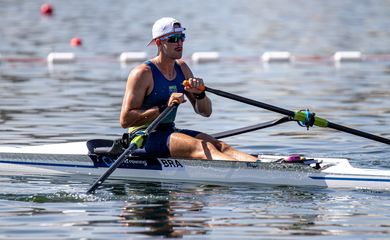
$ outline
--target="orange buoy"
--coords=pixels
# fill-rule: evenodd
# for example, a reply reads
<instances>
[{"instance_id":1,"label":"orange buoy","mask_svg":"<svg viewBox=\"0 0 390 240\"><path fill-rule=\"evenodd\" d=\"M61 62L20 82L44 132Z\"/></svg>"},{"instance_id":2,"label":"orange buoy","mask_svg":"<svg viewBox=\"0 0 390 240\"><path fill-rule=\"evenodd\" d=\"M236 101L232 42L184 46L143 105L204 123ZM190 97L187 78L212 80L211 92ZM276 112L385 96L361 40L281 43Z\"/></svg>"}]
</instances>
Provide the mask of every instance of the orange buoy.
<instances>
[{"instance_id":1,"label":"orange buoy","mask_svg":"<svg viewBox=\"0 0 390 240\"><path fill-rule=\"evenodd\" d=\"M73 37L70 42L70 45L74 47L77 47L82 45L82 41L81 38L77 37Z\"/></svg>"},{"instance_id":2,"label":"orange buoy","mask_svg":"<svg viewBox=\"0 0 390 240\"><path fill-rule=\"evenodd\" d=\"M50 16L54 13L54 9L52 5L47 3L46 3L42 5L40 9L41 15Z\"/></svg>"}]
</instances>

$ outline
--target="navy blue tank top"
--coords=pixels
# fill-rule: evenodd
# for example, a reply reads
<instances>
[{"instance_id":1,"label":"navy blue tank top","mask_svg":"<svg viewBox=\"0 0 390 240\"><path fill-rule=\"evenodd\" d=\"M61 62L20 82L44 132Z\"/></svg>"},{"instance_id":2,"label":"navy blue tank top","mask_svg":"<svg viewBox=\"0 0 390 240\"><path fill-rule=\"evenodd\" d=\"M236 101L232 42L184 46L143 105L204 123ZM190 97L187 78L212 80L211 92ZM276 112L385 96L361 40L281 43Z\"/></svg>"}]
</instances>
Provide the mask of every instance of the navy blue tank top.
<instances>
[{"instance_id":1,"label":"navy blue tank top","mask_svg":"<svg viewBox=\"0 0 390 240\"><path fill-rule=\"evenodd\" d=\"M185 79L184 75L179 64L176 61L174 66L176 73L176 78L172 80L167 80L164 76L156 66L150 61L146 61L145 64L149 66L152 72L153 79L154 85L152 92L144 98L144 101L141 107L143 109L148 109L155 106L159 106L166 105L169 99L171 94L175 92L180 93L184 93L184 87L182 83ZM164 123L173 123L175 119L177 111L177 107L174 111L161 122Z\"/></svg>"}]
</instances>

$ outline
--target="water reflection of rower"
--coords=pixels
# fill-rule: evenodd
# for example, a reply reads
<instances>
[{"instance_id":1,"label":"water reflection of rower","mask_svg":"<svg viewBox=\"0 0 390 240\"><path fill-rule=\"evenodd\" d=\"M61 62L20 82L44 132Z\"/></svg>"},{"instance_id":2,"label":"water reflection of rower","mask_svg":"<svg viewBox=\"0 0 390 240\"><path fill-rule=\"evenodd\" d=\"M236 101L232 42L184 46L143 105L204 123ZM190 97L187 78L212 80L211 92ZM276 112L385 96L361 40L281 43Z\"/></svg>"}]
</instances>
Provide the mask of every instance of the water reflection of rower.
<instances>
[{"instance_id":1,"label":"water reflection of rower","mask_svg":"<svg viewBox=\"0 0 390 240\"><path fill-rule=\"evenodd\" d=\"M207 219L200 220L196 219L192 221L189 219L183 220L183 214L190 212L201 212L204 206L202 202L196 201L186 201L174 200L178 197L176 192L171 190L172 185L165 183L159 183L139 183L140 186L133 186L131 190L127 190L127 195L140 197L139 199L134 201L128 201L120 214L121 222L124 226L135 228L131 233L138 233L152 236L175 237L181 237L185 235L202 235L207 234L209 227L207 223ZM194 194L196 193L196 188L193 188Z\"/></svg>"}]
</instances>

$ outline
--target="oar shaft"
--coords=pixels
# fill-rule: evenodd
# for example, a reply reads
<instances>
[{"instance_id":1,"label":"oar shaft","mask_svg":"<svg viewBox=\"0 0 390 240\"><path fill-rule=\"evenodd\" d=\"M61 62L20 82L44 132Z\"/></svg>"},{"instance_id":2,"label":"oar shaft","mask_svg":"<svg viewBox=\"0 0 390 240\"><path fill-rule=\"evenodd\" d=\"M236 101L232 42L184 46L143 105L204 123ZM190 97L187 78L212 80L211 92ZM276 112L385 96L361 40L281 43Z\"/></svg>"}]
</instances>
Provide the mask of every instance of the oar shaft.
<instances>
[{"instance_id":1,"label":"oar shaft","mask_svg":"<svg viewBox=\"0 0 390 240\"><path fill-rule=\"evenodd\" d=\"M137 144L135 143L131 143L131 144L118 158L109 168L106 172L97 179L89 189L88 188L87 194L93 193L117 168L118 167L126 160L128 155L137 148Z\"/></svg>"},{"instance_id":2,"label":"oar shaft","mask_svg":"<svg viewBox=\"0 0 390 240\"><path fill-rule=\"evenodd\" d=\"M328 121L328 126L326 127L341 131L349 133L355 135L359 136L376 141L384 143L390 145L390 139L385 138L375 135L365 132L355 129L350 128L348 127L333 123Z\"/></svg>"},{"instance_id":3,"label":"oar shaft","mask_svg":"<svg viewBox=\"0 0 390 240\"><path fill-rule=\"evenodd\" d=\"M295 112L285 109L281 108L271 105L261 102L250 99L240 96L230 93L215 89L208 87L206 87L206 91L210 92L223 97L238 101L254 106L266 109L267 110L275 112L292 117L293 119L295 115Z\"/></svg>"},{"instance_id":4,"label":"oar shaft","mask_svg":"<svg viewBox=\"0 0 390 240\"><path fill-rule=\"evenodd\" d=\"M271 111L286 115L292 118L297 121L305 121L306 119L305 113L301 112L296 112L285 109L257 101L240 96L230 93L208 87L205 87L205 90L220 96L241 102L254 106L262 108ZM314 116L314 125L321 127L326 127L341 131L376 141L390 145L390 140L382 137L351 128L333 123L330 122L325 119Z\"/></svg>"},{"instance_id":5,"label":"oar shaft","mask_svg":"<svg viewBox=\"0 0 390 240\"><path fill-rule=\"evenodd\" d=\"M147 135L157 127L163 119L169 115L178 105L179 104L175 104L172 106L167 106L167 107L145 130L145 134Z\"/></svg>"}]
</instances>

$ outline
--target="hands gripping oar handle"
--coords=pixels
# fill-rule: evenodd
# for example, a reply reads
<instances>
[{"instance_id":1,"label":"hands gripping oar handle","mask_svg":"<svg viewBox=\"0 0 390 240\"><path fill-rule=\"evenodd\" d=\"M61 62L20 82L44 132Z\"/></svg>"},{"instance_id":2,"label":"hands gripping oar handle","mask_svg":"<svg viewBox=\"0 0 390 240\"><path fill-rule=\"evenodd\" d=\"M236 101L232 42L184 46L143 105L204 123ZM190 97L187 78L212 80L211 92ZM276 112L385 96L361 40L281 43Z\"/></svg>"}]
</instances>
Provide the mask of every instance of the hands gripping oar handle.
<instances>
[{"instance_id":1,"label":"hands gripping oar handle","mask_svg":"<svg viewBox=\"0 0 390 240\"><path fill-rule=\"evenodd\" d=\"M230 93L208 87L202 86L198 89L202 91L207 91L223 97L227 98L258 107L271 111L286 115L292 118L297 121L304 122L308 120L307 112L301 111L296 111L296 112L285 109L275 106L243 97ZM310 116L314 119L309 123L312 126L325 127L330 128L362 137L372 140L384 143L390 145L390 139L375 135L355 129L354 129L334 123L322 118L316 116L313 114ZM183 85L188 86L190 84L188 80L183 82Z\"/></svg>"},{"instance_id":2,"label":"hands gripping oar handle","mask_svg":"<svg viewBox=\"0 0 390 240\"><path fill-rule=\"evenodd\" d=\"M183 85L187 87L191 87L190 81L188 80L184 80L183 83ZM202 85L197 88L197 89L203 92L204 91L206 90L206 86Z\"/></svg>"},{"instance_id":3,"label":"hands gripping oar handle","mask_svg":"<svg viewBox=\"0 0 390 240\"><path fill-rule=\"evenodd\" d=\"M100 178L96 180L92 186L91 186L87 192L87 194L93 193L116 169L117 168L138 148L142 148L145 141L149 134L157 127L159 123L173 111L177 106L177 104L172 105L174 106L168 106L151 124L147 127L143 133L135 136L131 141L129 146L118 158Z\"/></svg>"}]
</instances>

